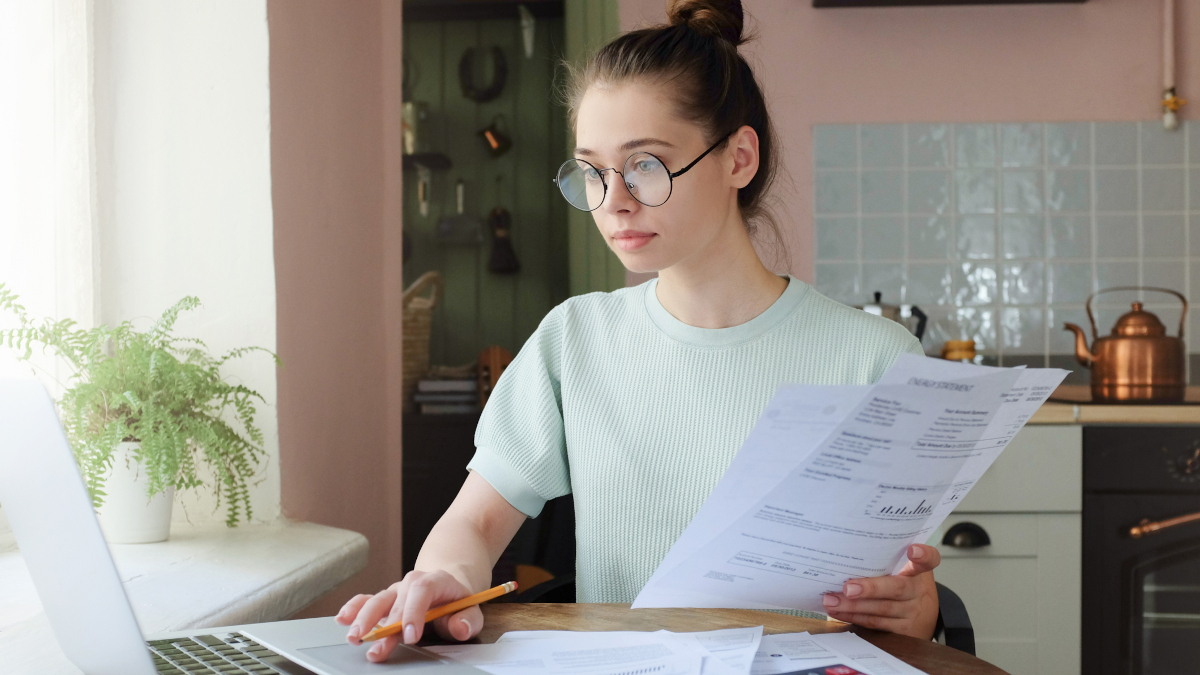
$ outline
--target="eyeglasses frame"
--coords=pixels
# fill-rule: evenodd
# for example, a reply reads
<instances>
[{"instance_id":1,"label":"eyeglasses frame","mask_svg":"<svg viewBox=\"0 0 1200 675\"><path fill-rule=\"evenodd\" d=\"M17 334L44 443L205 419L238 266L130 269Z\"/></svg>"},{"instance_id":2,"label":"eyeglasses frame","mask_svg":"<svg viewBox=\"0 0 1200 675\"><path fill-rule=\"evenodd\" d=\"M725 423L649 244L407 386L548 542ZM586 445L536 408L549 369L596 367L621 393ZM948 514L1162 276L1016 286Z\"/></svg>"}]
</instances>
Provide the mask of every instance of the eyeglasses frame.
<instances>
[{"instance_id":1,"label":"eyeglasses frame","mask_svg":"<svg viewBox=\"0 0 1200 675\"><path fill-rule=\"evenodd\" d=\"M611 171L622 176L622 181L629 191L629 187L625 180L623 172L618 170L614 167L599 169L585 159L571 158L563 162L560 166L556 176L551 179L553 184L563 193L558 181L558 175L564 166L571 162L583 162L599 173L604 190L604 194L597 206L591 209L581 209L563 195L565 201L574 208L584 212L590 212L599 208L607 197L607 182L604 178L604 172ZM657 205L652 206L644 203L630 192L630 196L640 203L650 208L654 208L665 203L673 193L673 180L687 172L700 161L728 139L734 132L730 132L721 138L685 167L676 172L667 171L669 180L669 189L667 197ZM638 154L647 154L658 161L666 169L666 163L658 156L646 151L637 151L630 154L622 165L622 169L628 163L629 159Z\"/></svg>"}]
</instances>

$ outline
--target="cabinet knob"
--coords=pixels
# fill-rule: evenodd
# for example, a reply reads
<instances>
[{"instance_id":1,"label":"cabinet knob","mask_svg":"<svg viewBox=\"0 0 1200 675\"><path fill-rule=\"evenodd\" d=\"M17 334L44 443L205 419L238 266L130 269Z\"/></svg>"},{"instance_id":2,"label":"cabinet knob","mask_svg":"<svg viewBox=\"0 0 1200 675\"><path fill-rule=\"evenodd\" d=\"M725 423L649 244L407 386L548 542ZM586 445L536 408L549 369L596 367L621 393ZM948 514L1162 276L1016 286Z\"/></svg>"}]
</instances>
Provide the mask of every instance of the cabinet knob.
<instances>
[{"instance_id":1,"label":"cabinet knob","mask_svg":"<svg viewBox=\"0 0 1200 675\"><path fill-rule=\"evenodd\" d=\"M991 545L989 534L980 526L971 522L964 521L956 524L947 530L942 540L943 545L964 549L973 549Z\"/></svg>"}]
</instances>

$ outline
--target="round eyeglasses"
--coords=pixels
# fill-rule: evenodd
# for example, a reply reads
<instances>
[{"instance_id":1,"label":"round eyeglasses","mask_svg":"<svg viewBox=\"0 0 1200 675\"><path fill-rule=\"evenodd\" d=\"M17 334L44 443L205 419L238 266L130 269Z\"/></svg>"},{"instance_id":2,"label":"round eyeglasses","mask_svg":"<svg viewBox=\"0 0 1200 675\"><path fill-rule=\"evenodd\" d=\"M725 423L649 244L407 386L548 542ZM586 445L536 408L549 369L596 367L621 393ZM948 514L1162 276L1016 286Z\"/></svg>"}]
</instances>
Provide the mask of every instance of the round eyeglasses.
<instances>
[{"instance_id":1,"label":"round eyeglasses","mask_svg":"<svg viewBox=\"0 0 1200 675\"><path fill-rule=\"evenodd\" d=\"M648 152L635 152L626 159L621 172L611 168L599 169L583 159L568 159L560 166L556 178L551 179L568 203L580 210L590 212L600 207L607 193L607 182L604 176L606 172L618 173L632 196L643 205L654 207L662 205L672 193L673 179L684 174L733 134L727 134L711 146L684 168L676 172L670 172L660 158Z\"/></svg>"}]
</instances>

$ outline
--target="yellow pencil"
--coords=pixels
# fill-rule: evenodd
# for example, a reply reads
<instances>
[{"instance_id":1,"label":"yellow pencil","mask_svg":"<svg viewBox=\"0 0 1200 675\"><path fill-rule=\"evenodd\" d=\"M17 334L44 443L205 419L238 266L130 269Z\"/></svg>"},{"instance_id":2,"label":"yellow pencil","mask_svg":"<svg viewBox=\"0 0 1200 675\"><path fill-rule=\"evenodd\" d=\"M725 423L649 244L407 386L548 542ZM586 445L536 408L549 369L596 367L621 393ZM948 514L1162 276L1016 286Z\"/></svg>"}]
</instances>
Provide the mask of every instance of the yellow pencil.
<instances>
[{"instance_id":1,"label":"yellow pencil","mask_svg":"<svg viewBox=\"0 0 1200 675\"><path fill-rule=\"evenodd\" d=\"M513 591L517 589L517 582L512 581L501 585L461 599L440 607L428 610L424 618L426 623L469 607L480 604ZM383 626L376 627L361 638L365 642L379 639L399 633L403 630L404 622L397 622Z\"/></svg>"}]
</instances>

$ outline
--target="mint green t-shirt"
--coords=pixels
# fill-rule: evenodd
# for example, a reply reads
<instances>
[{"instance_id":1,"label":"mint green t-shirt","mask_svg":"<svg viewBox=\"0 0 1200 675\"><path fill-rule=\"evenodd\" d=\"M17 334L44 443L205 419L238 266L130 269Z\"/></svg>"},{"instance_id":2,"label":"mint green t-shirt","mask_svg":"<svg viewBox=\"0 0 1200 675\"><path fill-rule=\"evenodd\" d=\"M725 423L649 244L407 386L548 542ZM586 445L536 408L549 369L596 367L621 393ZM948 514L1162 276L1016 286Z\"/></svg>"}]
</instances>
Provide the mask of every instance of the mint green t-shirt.
<instances>
[{"instance_id":1,"label":"mint green t-shirt","mask_svg":"<svg viewBox=\"0 0 1200 675\"><path fill-rule=\"evenodd\" d=\"M835 302L793 277L782 295L762 314L739 326L707 330L682 323L663 308L655 293L657 280L609 293L593 293L568 299L546 316L500 379L480 419L475 436L477 451L468 466L489 482L513 506L533 518L549 499L572 493L576 517L577 601L631 603L715 486L779 384L870 384L878 380L901 352L923 353L919 342L902 325Z\"/></svg>"}]
</instances>

